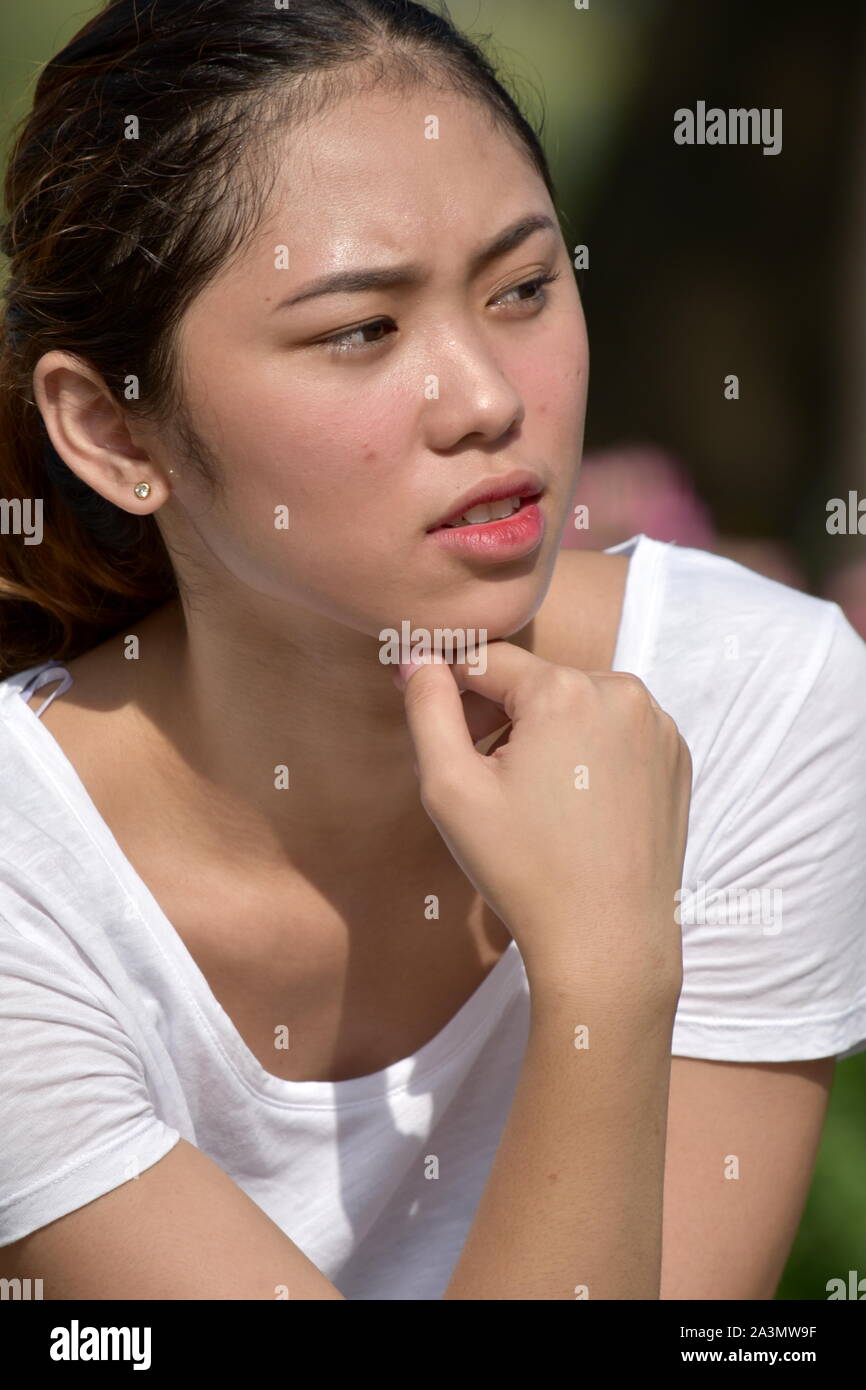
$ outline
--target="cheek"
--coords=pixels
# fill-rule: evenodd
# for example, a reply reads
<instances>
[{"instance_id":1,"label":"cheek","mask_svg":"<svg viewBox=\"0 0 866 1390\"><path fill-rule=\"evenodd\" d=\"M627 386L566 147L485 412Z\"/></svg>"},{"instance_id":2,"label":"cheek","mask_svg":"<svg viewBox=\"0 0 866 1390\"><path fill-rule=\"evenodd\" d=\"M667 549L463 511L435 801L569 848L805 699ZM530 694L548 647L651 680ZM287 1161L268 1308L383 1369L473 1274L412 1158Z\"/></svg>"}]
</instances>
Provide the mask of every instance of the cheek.
<instances>
[{"instance_id":1,"label":"cheek","mask_svg":"<svg viewBox=\"0 0 866 1390\"><path fill-rule=\"evenodd\" d=\"M387 499L397 497L393 472L400 471L401 440L385 433L385 423L354 403L303 403L283 397L277 400L222 401L218 417L205 421L209 440L218 441L218 465L225 482L224 494L212 503L187 496L197 532L217 565L254 591L308 606L364 630L370 610L381 600L392 611L406 563L395 563L394 528L388 525Z\"/></svg>"},{"instance_id":2,"label":"cheek","mask_svg":"<svg viewBox=\"0 0 866 1390\"><path fill-rule=\"evenodd\" d=\"M520 365L519 388L526 405L528 418L539 420L546 436L567 448L570 439L582 431L587 398L589 353L585 322L577 291L549 320L535 351L531 352Z\"/></svg>"},{"instance_id":3,"label":"cheek","mask_svg":"<svg viewBox=\"0 0 866 1390\"><path fill-rule=\"evenodd\" d=\"M535 421L538 441L556 447L562 454L563 460L581 444L587 400L588 375L586 359L578 350L578 344L564 343L560 351L554 349L533 359L521 374L521 393L525 403L528 421ZM559 456L545 459L549 465L555 467Z\"/></svg>"},{"instance_id":4,"label":"cheek","mask_svg":"<svg viewBox=\"0 0 866 1390\"><path fill-rule=\"evenodd\" d=\"M533 410L544 423L544 427L548 432L566 435L573 431L575 421L582 419L586 403L586 373L578 365L554 359L546 366L542 363L534 365L525 380L524 391L528 414Z\"/></svg>"},{"instance_id":5,"label":"cheek","mask_svg":"<svg viewBox=\"0 0 866 1390\"><path fill-rule=\"evenodd\" d=\"M362 403L349 399L338 401L338 386L326 396L287 397L284 393L234 411L230 427L219 432L227 477L226 504L238 520L280 504L291 508L305 528L322 535L352 528L358 521L382 508L382 493L388 489L388 460L398 456L398 443L386 434L381 421L366 417Z\"/></svg>"},{"instance_id":6,"label":"cheek","mask_svg":"<svg viewBox=\"0 0 866 1390\"><path fill-rule=\"evenodd\" d=\"M280 504L295 509L311 528L327 524L329 530L352 525L352 516L382 506L378 490L385 486L388 460L401 457L400 431L407 423L395 405L395 383L388 381L373 391L365 383L366 373L302 355L251 355L240 370L214 358L213 352L197 375L198 391L191 382L190 401L195 419L220 460L226 481L225 504L239 521ZM214 381L221 383L217 392L211 388Z\"/></svg>"}]
</instances>

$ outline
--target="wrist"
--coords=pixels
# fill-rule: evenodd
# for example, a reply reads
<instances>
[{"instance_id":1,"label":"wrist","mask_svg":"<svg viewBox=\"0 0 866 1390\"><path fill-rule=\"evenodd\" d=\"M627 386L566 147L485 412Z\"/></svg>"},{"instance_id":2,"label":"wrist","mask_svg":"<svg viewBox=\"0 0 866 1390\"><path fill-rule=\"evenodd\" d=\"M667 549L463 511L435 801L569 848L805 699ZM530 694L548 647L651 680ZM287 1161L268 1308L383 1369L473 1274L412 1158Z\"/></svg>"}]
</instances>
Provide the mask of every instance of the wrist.
<instances>
[{"instance_id":1,"label":"wrist","mask_svg":"<svg viewBox=\"0 0 866 1390\"><path fill-rule=\"evenodd\" d=\"M682 987L682 969L661 970L649 966L637 976L631 970L589 963L576 950L568 955L549 953L524 960L533 1008L574 1010L583 1007L599 1017L613 1010L624 1025L631 1021L640 1028L648 1021L656 1021L665 1026L674 1022Z\"/></svg>"}]
</instances>

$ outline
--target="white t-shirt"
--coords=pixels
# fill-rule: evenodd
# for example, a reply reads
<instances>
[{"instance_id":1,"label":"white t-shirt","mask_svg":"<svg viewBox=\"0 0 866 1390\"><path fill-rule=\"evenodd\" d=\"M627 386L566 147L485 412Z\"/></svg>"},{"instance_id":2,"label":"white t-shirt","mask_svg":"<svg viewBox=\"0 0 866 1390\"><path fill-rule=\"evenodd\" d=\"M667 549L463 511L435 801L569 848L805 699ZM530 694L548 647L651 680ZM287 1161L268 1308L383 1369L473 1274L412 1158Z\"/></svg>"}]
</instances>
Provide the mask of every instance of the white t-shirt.
<instances>
[{"instance_id":1,"label":"white t-shirt","mask_svg":"<svg viewBox=\"0 0 866 1390\"><path fill-rule=\"evenodd\" d=\"M114 1189L161 1159L182 1136L210 1156L351 1300L440 1299L461 1251L509 1111L528 1036L528 983L515 941L457 1015L419 1051L377 1073L337 1082L283 1080L265 1071L234 1027L172 926L123 853L52 734L22 696L31 681L58 669L48 661L0 682L0 1245L7 1244ZM638 674L677 723L693 754L694 786L683 885L684 984L672 1037L674 1055L745 1062L773 1062L850 1055L866 1047L866 646L834 604L779 585L724 558L639 536L610 550L632 555L614 667Z\"/></svg>"}]
</instances>

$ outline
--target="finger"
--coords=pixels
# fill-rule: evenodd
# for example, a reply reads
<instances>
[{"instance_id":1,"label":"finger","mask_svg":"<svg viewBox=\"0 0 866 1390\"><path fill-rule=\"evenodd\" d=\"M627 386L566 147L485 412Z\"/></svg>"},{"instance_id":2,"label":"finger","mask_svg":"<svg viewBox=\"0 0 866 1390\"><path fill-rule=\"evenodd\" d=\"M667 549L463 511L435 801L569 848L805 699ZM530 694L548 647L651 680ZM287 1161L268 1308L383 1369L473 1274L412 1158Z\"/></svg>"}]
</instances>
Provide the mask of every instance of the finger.
<instances>
[{"instance_id":1,"label":"finger","mask_svg":"<svg viewBox=\"0 0 866 1390\"><path fill-rule=\"evenodd\" d=\"M516 645L503 641L496 641L485 646L476 653L477 663L458 663L453 667L458 683L467 690L499 705L510 719L517 720L532 690L534 681L552 664Z\"/></svg>"},{"instance_id":2,"label":"finger","mask_svg":"<svg viewBox=\"0 0 866 1390\"><path fill-rule=\"evenodd\" d=\"M478 758L465 718L462 699L451 668L445 663L427 663L407 673L409 678L403 692L407 722L415 750L419 774L422 781L431 780L443 763L458 764L464 759L468 769L469 761Z\"/></svg>"}]
</instances>

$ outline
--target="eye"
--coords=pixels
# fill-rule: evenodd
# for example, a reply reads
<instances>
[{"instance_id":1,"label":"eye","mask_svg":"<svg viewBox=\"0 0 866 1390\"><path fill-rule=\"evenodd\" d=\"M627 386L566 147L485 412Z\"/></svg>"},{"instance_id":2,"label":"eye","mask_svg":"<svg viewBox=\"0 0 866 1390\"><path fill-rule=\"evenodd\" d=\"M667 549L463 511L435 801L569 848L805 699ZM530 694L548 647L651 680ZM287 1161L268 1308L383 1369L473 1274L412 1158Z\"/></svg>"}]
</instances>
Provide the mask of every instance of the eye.
<instances>
[{"instance_id":1,"label":"eye","mask_svg":"<svg viewBox=\"0 0 866 1390\"><path fill-rule=\"evenodd\" d=\"M359 343L350 341L357 336L376 329L384 325L393 324L393 319L379 319L325 339L320 340L320 345L333 352L340 353L362 352L379 345L385 339L380 337L373 342Z\"/></svg>"},{"instance_id":2,"label":"eye","mask_svg":"<svg viewBox=\"0 0 866 1390\"><path fill-rule=\"evenodd\" d=\"M548 297L544 291L546 287L562 277L560 271L535 277L531 281L524 282L500 297L499 302L504 302L509 295L516 294L526 290L533 291L530 295L522 299L510 301L514 303L524 303L532 306L543 305L547 302Z\"/></svg>"},{"instance_id":3,"label":"eye","mask_svg":"<svg viewBox=\"0 0 866 1390\"><path fill-rule=\"evenodd\" d=\"M381 336L370 342L352 342L359 336L388 325L397 328L392 318L381 318L336 335L320 340L319 345L332 352L343 354L365 352L379 346L385 339ZM510 301L514 304L528 304L533 307L542 306L547 302L546 287L561 278L561 271L538 276L515 287L501 296L497 302L506 302L508 295L520 294L523 290L532 292L524 298Z\"/></svg>"}]
</instances>

